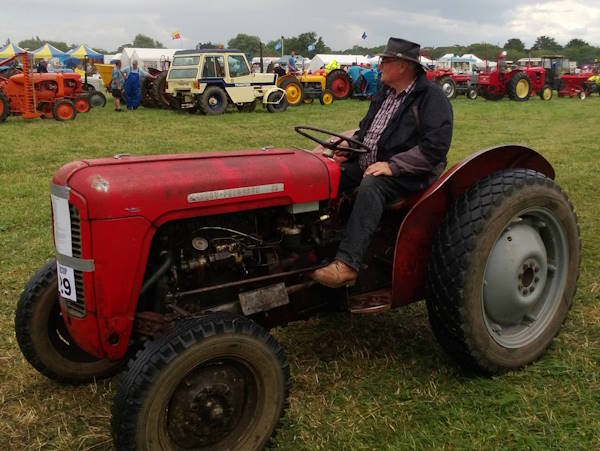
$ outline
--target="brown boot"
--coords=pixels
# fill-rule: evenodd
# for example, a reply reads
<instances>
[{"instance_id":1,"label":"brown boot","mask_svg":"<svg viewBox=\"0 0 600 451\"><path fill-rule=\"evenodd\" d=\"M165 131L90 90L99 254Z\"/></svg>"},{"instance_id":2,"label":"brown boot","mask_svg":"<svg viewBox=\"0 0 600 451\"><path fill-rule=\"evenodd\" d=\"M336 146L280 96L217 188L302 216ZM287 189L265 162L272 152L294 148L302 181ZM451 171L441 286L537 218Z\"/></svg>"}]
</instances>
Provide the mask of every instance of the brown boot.
<instances>
[{"instance_id":1,"label":"brown boot","mask_svg":"<svg viewBox=\"0 0 600 451\"><path fill-rule=\"evenodd\" d=\"M338 288L342 286L352 286L358 275L358 272L343 262L338 260L336 260L327 266L319 269L313 272L310 277L314 280L321 284L331 288Z\"/></svg>"}]
</instances>

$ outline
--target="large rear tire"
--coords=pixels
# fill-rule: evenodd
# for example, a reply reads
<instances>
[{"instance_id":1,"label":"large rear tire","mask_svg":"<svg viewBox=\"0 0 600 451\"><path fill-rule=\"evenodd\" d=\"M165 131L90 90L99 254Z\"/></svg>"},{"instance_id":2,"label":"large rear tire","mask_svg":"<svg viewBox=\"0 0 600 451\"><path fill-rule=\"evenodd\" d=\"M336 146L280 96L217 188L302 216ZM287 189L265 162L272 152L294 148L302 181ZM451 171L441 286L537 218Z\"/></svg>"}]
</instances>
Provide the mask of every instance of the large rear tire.
<instances>
[{"instance_id":1,"label":"large rear tire","mask_svg":"<svg viewBox=\"0 0 600 451\"><path fill-rule=\"evenodd\" d=\"M228 314L212 314L199 318L180 321L170 333L148 344L130 364L129 370L124 376L114 401L111 428L116 448L120 450L175 450L185 449L236 450L263 449L275 432L280 419L286 409L290 383L289 367L282 348L270 334L254 322L244 317Z\"/></svg>"},{"instance_id":2,"label":"large rear tire","mask_svg":"<svg viewBox=\"0 0 600 451\"><path fill-rule=\"evenodd\" d=\"M163 71L165 72L160 73L152 83L152 91L153 97L156 103L159 107L167 109L170 108L170 103L169 99L173 96L165 92L165 87L168 71Z\"/></svg>"},{"instance_id":3,"label":"large rear tire","mask_svg":"<svg viewBox=\"0 0 600 451\"><path fill-rule=\"evenodd\" d=\"M226 92L221 88L217 86L208 86L199 98L199 107L204 114L211 115L218 115L222 114L226 111L228 103L228 98Z\"/></svg>"},{"instance_id":4,"label":"large rear tire","mask_svg":"<svg viewBox=\"0 0 600 451\"><path fill-rule=\"evenodd\" d=\"M550 179L533 170L515 169L496 173L479 181L453 205L438 233L431 255L426 293L427 305L431 326L440 345L464 367L491 374L519 368L536 360L545 352L565 320L574 298L580 263L580 242L577 218L565 193Z\"/></svg>"},{"instance_id":5,"label":"large rear tire","mask_svg":"<svg viewBox=\"0 0 600 451\"><path fill-rule=\"evenodd\" d=\"M452 99L456 97L456 84L452 78L448 76L447 76L440 78L439 85L440 87L448 99Z\"/></svg>"},{"instance_id":6,"label":"large rear tire","mask_svg":"<svg viewBox=\"0 0 600 451\"><path fill-rule=\"evenodd\" d=\"M507 91L511 99L517 101L521 102L529 100L531 94L532 88L532 84L530 79L524 72L519 72L512 76L507 85Z\"/></svg>"},{"instance_id":7,"label":"large rear tire","mask_svg":"<svg viewBox=\"0 0 600 451\"><path fill-rule=\"evenodd\" d=\"M302 104L304 97L304 92L303 87L301 83L296 77L291 76L284 79L279 87L286 91L286 99L289 106L298 106Z\"/></svg>"},{"instance_id":8,"label":"large rear tire","mask_svg":"<svg viewBox=\"0 0 600 451\"><path fill-rule=\"evenodd\" d=\"M340 69L335 69L328 73L326 77L326 88L332 91L336 101L345 99L351 95L352 91L352 79L344 70Z\"/></svg>"},{"instance_id":9,"label":"large rear tire","mask_svg":"<svg viewBox=\"0 0 600 451\"><path fill-rule=\"evenodd\" d=\"M0 91L0 123L4 122L8 116L10 111L10 106L9 102L7 98L2 91L1 93Z\"/></svg>"},{"instance_id":10,"label":"large rear tire","mask_svg":"<svg viewBox=\"0 0 600 451\"><path fill-rule=\"evenodd\" d=\"M123 366L121 361L116 362L97 358L86 353L74 343L64 323L59 304L58 291L58 283L55 260L50 260L34 274L27 284L19 299L15 316L15 331L18 345L27 361L39 372L49 378L58 382L77 384L90 382L96 379L108 377L116 373Z\"/></svg>"}]
</instances>

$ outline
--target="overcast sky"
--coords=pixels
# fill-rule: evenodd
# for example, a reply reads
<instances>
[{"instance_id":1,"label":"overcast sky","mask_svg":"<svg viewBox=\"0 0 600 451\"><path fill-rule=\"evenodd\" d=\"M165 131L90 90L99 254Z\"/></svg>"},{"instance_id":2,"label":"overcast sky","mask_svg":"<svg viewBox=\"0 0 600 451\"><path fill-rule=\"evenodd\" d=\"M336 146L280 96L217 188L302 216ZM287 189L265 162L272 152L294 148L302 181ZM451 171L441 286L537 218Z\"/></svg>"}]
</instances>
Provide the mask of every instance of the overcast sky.
<instances>
[{"instance_id":1,"label":"overcast sky","mask_svg":"<svg viewBox=\"0 0 600 451\"><path fill-rule=\"evenodd\" d=\"M419 0L415 1L371 0L293 0L214 0L210 1L158 0L32 0L10 1L2 1L0 12L0 44L8 38L15 42L31 37L76 43L83 43L110 51L125 43L131 42L136 33L145 34L172 48L192 48L199 42L211 41L224 44L238 33L258 35L265 43L282 35L295 36L302 32L315 31L333 49L343 49L358 45L370 47L384 44L389 36L401 37L418 42L423 46L439 46L487 41L502 46L509 38L518 37L529 47L539 35L550 35L563 45L572 38L579 38L600 46L600 0L566 0L546 1L524 0L515 2L496 0ZM182 40L171 40L173 31L180 31ZM364 31L368 35L366 40L360 39Z\"/></svg>"}]
</instances>

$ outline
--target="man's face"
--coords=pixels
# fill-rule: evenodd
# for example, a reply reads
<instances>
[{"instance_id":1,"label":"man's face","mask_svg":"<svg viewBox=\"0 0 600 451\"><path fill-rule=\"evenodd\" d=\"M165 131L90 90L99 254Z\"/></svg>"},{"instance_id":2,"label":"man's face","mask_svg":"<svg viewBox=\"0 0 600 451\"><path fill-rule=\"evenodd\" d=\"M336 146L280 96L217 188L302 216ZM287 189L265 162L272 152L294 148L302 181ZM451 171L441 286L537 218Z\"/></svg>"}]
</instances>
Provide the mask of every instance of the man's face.
<instances>
[{"instance_id":1,"label":"man's face","mask_svg":"<svg viewBox=\"0 0 600 451\"><path fill-rule=\"evenodd\" d=\"M393 83L401 79L404 75L408 69L408 63L404 60L398 58L394 58L382 57L380 62L381 78L381 82L388 84Z\"/></svg>"}]
</instances>

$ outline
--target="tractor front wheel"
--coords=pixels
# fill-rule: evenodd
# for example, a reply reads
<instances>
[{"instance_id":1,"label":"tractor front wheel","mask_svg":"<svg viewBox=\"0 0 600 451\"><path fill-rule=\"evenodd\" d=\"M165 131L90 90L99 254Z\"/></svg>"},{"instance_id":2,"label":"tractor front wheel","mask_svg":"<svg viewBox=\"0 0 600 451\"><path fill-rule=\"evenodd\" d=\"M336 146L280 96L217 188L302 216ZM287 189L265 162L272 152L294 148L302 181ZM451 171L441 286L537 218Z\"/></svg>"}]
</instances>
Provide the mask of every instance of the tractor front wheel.
<instances>
[{"instance_id":1,"label":"tractor front wheel","mask_svg":"<svg viewBox=\"0 0 600 451\"><path fill-rule=\"evenodd\" d=\"M57 121L61 121L74 120L77 114L77 111L73 102L69 100L63 99L56 102L53 108L53 116Z\"/></svg>"},{"instance_id":2,"label":"tractor front wheel","mask_svg":"<svg viewBox=\"0 0 600 451\"><path fill-rule=\"evenodd\" d=\"M9 102L7 98L2 91L1 93L0 91L0 123L4 122L8 116L10 111L10 106Z\"/></svg>"},{"instance_id":3,"label":"tractor front wheel","mask_svg":"<svg viewBox=\"0 0 600 451\"><path fill-rule=\"evenodd\" d=\"M100 108L105 106L106 104L106 98L104 94L98 91L94 91L96 92L91 93L89 97L89 101L91 106L95 108Z\"/></svg>"},{"instance_id":4,"label":"tractor front wheel","mask_svg":"<svg viewBox=\"0 0 600 451\"><path fill-rule=\"evenodd\" d=\"M541 90L539 93L540 98L545 101L548 101L552 99L553 93L552 87L549 85L545 85Z\"/></svg>"},{"instance_id":5,"label":"tractor front wheel","mask_svg":"<svg viewBox=\"0 0 600 451\"><path fill-rule=\"evenodd\" d=\"M273 434L286 408L290 382L288 365L283 350L274 338L260 326L245 317L228 314L211 314L204 317L180 321L170 333L148 344L132 362L120 385L113 405L111 427L116 448L123 450L176 450L191 449L236 450L263 449Z\"/></svg>"},{"instance_id":6,"label":"tractor front wheel","mask_svg":"<svg viewBox=\"0 0 600 451\"><path fill-rule=\"evenodd\" d=\"M18 345L27 361L39 372L49 378L58 382L75 384L91 382L95 379L108 377L116 373L122 366L122 362L99 359L86 353L74 343L65 325L59 304L58 289L58 281L55 260L51 260L36 272L28 282L18 301L15 317L15 331Z\"/></svg>"},{"instance_id":7,"label":"tractor front wheel","mask_svg":"<svg viewBox=\"0 0 600 451\"><path fill-rule=\"evenodd\" d=\"M511 99L520 102L528 100L531 94L532 84L530 79L525 73L519 72L512 76L512 77L508 83L507 90Z\"/></svg>"},{"instance_id":8,"label":"tractor front wheel","mask_svg":"<svg viewBox=\"0 0 600 451\"><path fill-rule=\"evenodd\" d=\"M90 103L88 98L86 97L79 97L74 100L75 109L76 109L78 113L87 113L90 109Z\"/></svg>"},{"instance_id":9,"label":"tractor front wheel","mask_svg":"<svg viewBox=\"0 0 600 451\"><path fill-rule=\"evenodd\" d=\"M221 88L217 86L208 86L199 98L199 106L203 113L209 115L218 115L222 114L226 111L228 103L227 93Z\"/></svg>"},{"instance_id":10,"label":"tractor front wheel","mask_svg":"<svg viewBox=\"0 0 600 451\"><path fill-rule=\"evenodd\" d=\"M479 181L453 205L439 231L432 250L427 285L427 307L432 328L441 346L465 367L490 374L517 369L534 361L543 354L559 331L573 302L580 265L580 242L577 218L566 195L553 181L542 174L531 170L514 169L496 173Z\"/></svg>"},{"instance_id":11,"label":"tractor front wheel","mask_svg":"<svg viewBox=\"0 0 600 451\"><path fill-rule=\"evenodd\" d=\"M321 105L330 105L333 103L334 99L334 95L332 91L328 89L324 90L326 91L323 91L319 99Z\"/></svg>"},{"instance_id":12,"label":"tractor front wheel","mask_svg":"<svg viewBox=\"0 0 600 451\"><path fill-rule=\"evenodd\" d=\"M466 95L466 97L471 100L476 100L478 96L478 90L475 88L471 87L467 90Z\"/></svg>"},{"instance_id":13,"label":"tractor front wheel","mask_svg":"<svg viewBox=\"0 0 600 451\"><path fill-rule=\"evenodd\" d=\"M269 94L267 98L267 102L266 107L267 111L271 113L275 113L284 112L287 108L288 104L287 99L285 94L280 91L274 91Z\"/></svg>"}]
</instances>

